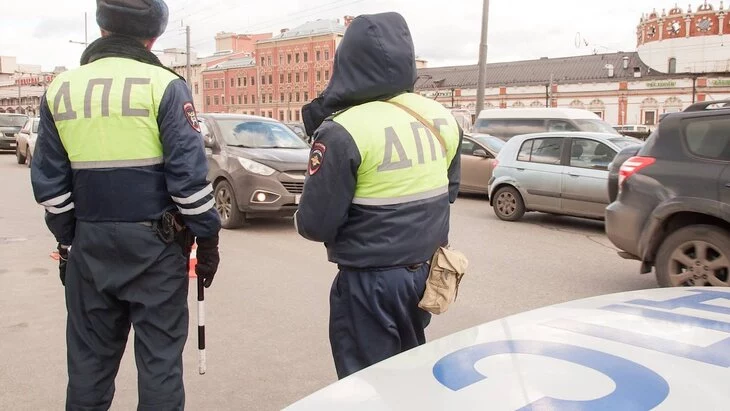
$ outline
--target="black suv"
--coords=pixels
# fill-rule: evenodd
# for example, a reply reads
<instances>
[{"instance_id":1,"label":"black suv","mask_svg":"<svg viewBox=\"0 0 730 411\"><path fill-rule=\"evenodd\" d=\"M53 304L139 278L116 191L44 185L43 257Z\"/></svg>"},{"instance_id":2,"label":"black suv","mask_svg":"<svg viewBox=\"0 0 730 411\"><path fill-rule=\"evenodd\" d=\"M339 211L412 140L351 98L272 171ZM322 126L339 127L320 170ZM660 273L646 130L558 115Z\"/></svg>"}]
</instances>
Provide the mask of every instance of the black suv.
<instances>
[{"instance_id":1,"label":"black suv","mask_svg":"<svg viewBox=\"0 0 730 411\"><path fill-rule=\"evenodd\" d=\"M640 273L649 273L654 266L659 286L730 286L730 100L693 104L684 111L664 117L657 128L635 155L619 165L618 197L606 208L606 232L611 242L623 251L619 253L622 257L642 261Z\"/></svg>"}]
</instances>

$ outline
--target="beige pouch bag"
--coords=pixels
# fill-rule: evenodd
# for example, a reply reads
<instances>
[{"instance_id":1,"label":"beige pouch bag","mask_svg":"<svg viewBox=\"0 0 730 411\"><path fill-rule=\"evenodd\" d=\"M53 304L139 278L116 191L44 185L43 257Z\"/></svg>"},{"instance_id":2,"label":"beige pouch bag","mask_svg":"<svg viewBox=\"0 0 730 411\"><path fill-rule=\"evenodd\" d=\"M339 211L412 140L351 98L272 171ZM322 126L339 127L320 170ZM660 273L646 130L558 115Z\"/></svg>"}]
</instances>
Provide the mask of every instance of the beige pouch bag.
<instances>
[{"instance_id":1,"label":"beige pouch bag","mask_svg":"<svg viewBox=\"0 0 730 411\"><path fill-rule=\"evenodd\" d=\"M433 256L427 281L424 295L419 304L419 308L437 315L447 311L451 303L456 300L460 283L466 271L469 262L463 253L444 247L440 247Z\"/></svg>"}]
</instances>

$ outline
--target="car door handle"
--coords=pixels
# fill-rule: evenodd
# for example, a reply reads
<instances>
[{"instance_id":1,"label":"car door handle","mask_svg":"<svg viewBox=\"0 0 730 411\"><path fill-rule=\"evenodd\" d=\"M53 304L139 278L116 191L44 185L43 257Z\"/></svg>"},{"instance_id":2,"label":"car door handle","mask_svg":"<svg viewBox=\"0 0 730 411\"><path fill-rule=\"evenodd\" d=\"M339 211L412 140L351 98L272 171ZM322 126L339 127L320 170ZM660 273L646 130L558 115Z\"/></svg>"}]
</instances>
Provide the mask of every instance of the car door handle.
<instances>
[{"instance_id":1,"label":"car door handle","mask_svg":"<svg viewBox=\"0 0 730 411\"><path fill-rule=\"evenodd\" d=\"M518 168L520 167L516 168L518 171L523 171L526 169L524 168Z\"/></svg>"},{"instance_id":2,"label":"car door handle","mask_svg":"<svg viewBox=\"0 0 730 411\"><path fill-rule=\"evenodd\" d=\"M730 183L726 183L725 186L726 188L730 188Z\"/></svg>"},{"instance_id":3,"label":"car door handle","mask_svg":"<svg viewBox=\"0 0 730 411\"><path fill-rule=\"evenodd\" d=\"M569 176L574 177L580 177L580 176L579 174L575 174L569 173Z\"/></svg>"}]
</instances>

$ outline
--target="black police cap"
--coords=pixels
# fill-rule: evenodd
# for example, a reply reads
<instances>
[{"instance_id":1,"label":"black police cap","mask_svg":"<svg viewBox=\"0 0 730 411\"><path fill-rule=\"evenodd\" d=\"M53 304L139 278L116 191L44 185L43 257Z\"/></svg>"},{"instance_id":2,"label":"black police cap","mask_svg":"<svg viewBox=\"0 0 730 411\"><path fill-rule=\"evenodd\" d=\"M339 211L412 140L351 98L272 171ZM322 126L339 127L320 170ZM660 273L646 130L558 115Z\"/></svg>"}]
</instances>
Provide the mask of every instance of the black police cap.
<instances>
[{"instance_id":1,"label":"black police cap","mask_svg":"<svg viewBox=\"0 0 730 411\"><path fill-rule=\"evenodd\" d=\"M168 7L163 0L97 0L97 10L96 14L97 22L100 28L109 32L147 39L156 38L163 34L167 26L169 15Z\"/></svg>"}]
</instances>

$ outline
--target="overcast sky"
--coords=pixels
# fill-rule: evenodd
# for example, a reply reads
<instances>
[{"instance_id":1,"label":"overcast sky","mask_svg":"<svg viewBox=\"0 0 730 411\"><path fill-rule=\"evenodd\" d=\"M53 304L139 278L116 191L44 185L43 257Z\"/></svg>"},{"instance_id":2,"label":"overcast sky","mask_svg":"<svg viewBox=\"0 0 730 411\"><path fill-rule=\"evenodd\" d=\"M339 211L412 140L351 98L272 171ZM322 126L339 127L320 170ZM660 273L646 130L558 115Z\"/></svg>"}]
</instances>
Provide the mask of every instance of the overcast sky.
<instances>
[{"instance_id":1,"label":"overcast sky","mask_svg":"<svg viewBox=\"0 0 730 411\"><path fill-rule=\"evenodd\" d=\"M185 36L180 22L191 25L192 43L200 56L214 52L214 37L216 32L229 31L241 33L268 32L278 33L281 28L290 28L309 20L391 11L397 11L404 15L412 31L417 54L428 60L430 66L476 64L478 57L483 0L276 0L264 1L242 0L167 0L172 15L167 31L158 41L156 48L185 47ZM595 52L630 51L635 49L635 30L642 12L672 8L676 1L662 0L510 0L490 0L488 61L494 62L588 54ZM51 70L56 66L77 67L83 46L68 41L84 41L84 12L88 12L89 42L99 36L95 18L95 0L49 0L3 1L0 25L0 55L16 56L21 64L41 64L44 70ZM700 5L702 0L694 0L693 9ZM576 47L576 37L581 37L580 47ZM718 8L720 0L710 1ZM686 0L680 6L688 6Z\"/></svg>"}]
</instances>

